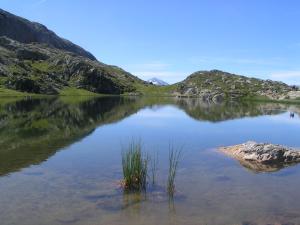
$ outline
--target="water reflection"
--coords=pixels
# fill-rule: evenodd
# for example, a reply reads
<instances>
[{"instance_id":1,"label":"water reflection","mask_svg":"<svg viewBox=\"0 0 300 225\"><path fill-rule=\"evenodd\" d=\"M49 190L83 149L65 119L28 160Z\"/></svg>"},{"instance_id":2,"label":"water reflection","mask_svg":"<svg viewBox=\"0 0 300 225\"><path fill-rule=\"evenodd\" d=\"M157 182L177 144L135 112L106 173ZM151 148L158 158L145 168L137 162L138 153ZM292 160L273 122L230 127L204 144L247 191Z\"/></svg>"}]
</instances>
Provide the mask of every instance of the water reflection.
<instances>
[{"instance_id":1,"label":"water reflection","mask_svg":"<svg viewBox=\"0 0 300 225\"><path fill-rule=\"evenodd\" d=\"M246 117L254 117L262 115L275 115L285 111L290 107L288 105L272 103L264 103L242 102L231 102L219 104L215 104L201 101L200 99L195 98L193 99L180 99L175 103L186 112L189 116L198 120L208 121L215 122ZM300 108L294 108L300 112Z\"/></svg>"},{"instance_id":2,"label":"water reflection","mask_svg":"<svg viewBox=\"0 0 300 225\"><path fill-rule=\"evenodd\" d=\"M298 116L299 106L277 104L249 103L225 103L220 105L208 104L197 99L155 98L116 98L76 98L10 99L0 103L0 190L0 206L6 205L0 209L0 224L112 224L116 225L133 224L184 224L188 225L201 224L246 224L246 222L260 224L298 223L300 206L299 200L300 173L299 166L285 168L275 173L253 173L241 168L238 162L215 151L215 147L238 144L250 140L276 143L294 147L299 146L298 132L300 121ZM143 192L129 194L118 188L118 181L122 178L121 157L121 143L125 144L133 137L141 137L149 154L159 153L159 165L155 187ZM186 152L179 167L174 199L169 199L166 189L168 165L168 143L174 140L175 145L185 144ZM289 112L295 112L294 118L290 118Z\"/></svg>"},{"instance_id":3,"label":"water reflection","mask_svg":"<svg viewBox=\"0 0 300 225\"><path fill-rule=\"evenodd\" d=\"M46 99L24 99L0 105L0 175L4 175L8 173L33 164L39 163L52 155L58 150L71 144L81 139L89 134L98 126L118 121L135 112L138 110L133 103L133 99L118 98L78 99L77 101L67 98L48 98Z\"/></svg>"},{"instance_id":4,"label":"water reflection","mask_svg":"<svg viewBox=\"0 0 300 225\"><path fill-rule=\"evenodd\" d=\"M266 164L260 163L253 161L240 160L239 162L241 166L242 166L248 170L255 173L272 172L276 172L284 168L289 167L296 165L298 164L296 163L277 163L279 164L274 163L270 164Z\"/></svg>"},{"instance_id":5,"label":"water reflection","mask_svg":"<svg viewBox=\"0 0 300 225\"><path fill-rule=\"evenodd\" d=\"M205 103L198 99L155 98L123 98L119 97L91 98L66 98L54 98L14 99L10 99L10 101L0 101L0 175L5 175L11 172L15 171L33 164L37 164L47 159L57 151L87 136L97 127L102 125L116 122L133 114L146 107L154 108L160 105L173 105L183 110L191 117L197 120L201 120L215 122L244 117L264 115L278 114L290 108L290 106L280 104L228 103L218 105ZM293 106L293 112L299 112L300 110L297 106Z\"/></svg>"},{"instance_id":6,"label":"water reflection","mask_svg":"<svg viewBox=\"0 0 300 225\"><path fill-rule=\"evenodd\" d=\"M138 215L143 212L144 203L145 204L163 205L167 209L169 210L169 213L176 214L176 203L182 202L187 198L182 194L178 193L171 197L167 193L165 188L161 186L153 186L153 187L144 191L138 191L132 192L122 191L121 189L115 190L106 194L93 195L89 195L84 197L87 201L94 203L98 208L105 211L109 213L113 213L121 211L126 211L126 215Z\"/></svg>"}]
</instances>

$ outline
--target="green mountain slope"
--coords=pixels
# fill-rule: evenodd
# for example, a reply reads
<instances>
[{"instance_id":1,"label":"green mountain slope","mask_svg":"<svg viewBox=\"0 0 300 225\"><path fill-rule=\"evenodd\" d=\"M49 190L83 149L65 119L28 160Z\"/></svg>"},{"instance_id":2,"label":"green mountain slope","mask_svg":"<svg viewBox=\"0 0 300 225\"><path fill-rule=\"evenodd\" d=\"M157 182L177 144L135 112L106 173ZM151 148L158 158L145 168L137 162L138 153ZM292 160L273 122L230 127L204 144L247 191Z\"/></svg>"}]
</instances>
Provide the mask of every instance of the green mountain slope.
<instances>
[{"instance_id":1,"label":"green mountain slope","mask_svg":"<svg viewBox=\"0 0 300 225\"><path fill-rule=\"evenodd\" d=\"M217 102L227 99L252 98L263 97L270 99L284 99L288 98L288 93L296 90L295 87L292 87L282 82L273 81L269 80L264 80L237 75L217 70L213 70L209 71L202 71L196 72L187 77L185 80L174 85L173 93L177 95L186 96L196 96L204 99L205 100L211 100Z\"/></svg>"},{"instance_id":2,"label":"green mountain slope","mask_svg":"<svg viewBox=\"0 0 300 225\"><path fill-rule=\"evenodd\" d=\"M21 43L6 37L0 37L0 85L7 88L24 92L44 94L57 94L63 90L71 87L80 89L84 89L91 92L109 94L121 94L125 92L134 92L136 84L143 84L143 81L123 70L117 67L104 64L97 61L84 57L59 49L50 47L46 45L37 43L27 44Z\"/></svg>"},{"instance_id":3,"label":"green mountain slope","mask_svg":"<svg viewBox=\"0 0 300 225\"><path fill-rule=\"evenodd\" d=\"M86 94L87 92L74 91L74 89L82 89L91 92L106 94L121 94L127 92L134 92L138 83L142 85L143 81L118 67L107 65L96 60L94 56L82 48L67 40L59 37L54 32L49 30L44 26L38 23L29 21L0 9L0 87L3 93L10 95L11 93L5 89L10 89L22 92L42 94L57 94L61 93L66 94L70 89L72 93L82 93Z\"/></svg>"}]
</instances>

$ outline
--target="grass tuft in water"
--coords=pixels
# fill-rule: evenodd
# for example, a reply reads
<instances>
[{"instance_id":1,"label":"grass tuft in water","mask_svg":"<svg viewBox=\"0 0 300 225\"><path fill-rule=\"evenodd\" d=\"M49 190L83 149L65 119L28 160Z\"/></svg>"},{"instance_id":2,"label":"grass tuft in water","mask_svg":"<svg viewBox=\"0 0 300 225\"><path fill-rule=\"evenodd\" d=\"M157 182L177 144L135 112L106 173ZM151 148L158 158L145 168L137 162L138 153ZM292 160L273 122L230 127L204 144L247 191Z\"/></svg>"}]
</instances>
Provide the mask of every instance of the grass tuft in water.
<instances>
[{"instance_id":1,"label":"grass tuft in water","mask_svg":"<svg viewBox=\"0 0 300 225\"><path fill-rule=\"evenodd\" d=\"M179 162L179 161L181 154L182 149L175 149L173 145L170 145L169 148L169 168L168 172L167 189L168 195L172 197L174 195L175 191L175 179Z\"/></svg>"},{"instance_id":2,"label":"grass tuft in water","mask_svg":"<svg viewBox=\"0 0 300 225\"><path fill-rule=\"evenodd\" d=\"M127 148L122 153L122 157L123 179L123 185L125 190L132 191L137 191L146 190L147 180L148 160L149 162L148 156L143 154L142 151L142 147L141 142L138 142L132 141Z\"/></svg>"},{"instance_id":3,"label":"grass tuft in water","mask_svg":"<svg viewBox=\"0 0 300 225\"><path fill-rule=\"evenodd\" d=\"M151 171L150 169L152 181L152 185L155 185L156 184L156 180L158 167L158 155L157 153L155 154L154 155L150 161L151 163Z\"/></svg>"}]
</instances>

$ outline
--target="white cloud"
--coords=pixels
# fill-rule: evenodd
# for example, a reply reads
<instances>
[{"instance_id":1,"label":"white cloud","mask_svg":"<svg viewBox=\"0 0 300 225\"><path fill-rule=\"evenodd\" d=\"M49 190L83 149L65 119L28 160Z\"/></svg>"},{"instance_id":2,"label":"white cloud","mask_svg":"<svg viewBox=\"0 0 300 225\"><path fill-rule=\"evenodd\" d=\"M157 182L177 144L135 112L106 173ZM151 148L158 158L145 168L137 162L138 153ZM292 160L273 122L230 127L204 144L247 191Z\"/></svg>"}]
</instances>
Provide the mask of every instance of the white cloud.
<instances>
[{"instance_id":1,"label":"white cloud","mask_svg":"<svg viewBox=\"0 0 300 225\"><path fill-rule=\"evenodd\" d=\"M271 72L270 79L276 80L279 80L285 82L289 84L293 84L300 85L300 70L295 70L293 71L280 71L272 73Z\"/></svg>"},{"instance_id":2,"label":"white cloud","mask_svg":"<svg viewBox=\"0 0 300 225\"><path fill-rule=\"evenodd\" d=\"M151 62L149 63L136 64L129 66L133 69L142 70L160 70L165 69L171 66L172 65L160 62Z\"/></svg>"},{"instance_id":3,"label":"white cloud","mask_svg":"<svg viewBox=\"0 0 300 225\"><path fill-rule=\"evenodd\" d=\"M139 117L146 118L158 119L167 118L169 119L174 118L182 118L186 115L183 113L178 113L178 109L174 107L167 107L163 109L160 109L160 111L158 114L155 110L149 109L148 109L144 111L139 114Z\"/></svg>"},{"instance_id":4,"label":"white cloud","mask_svg":"<svg viewBox=\"0 0 300 225\"><path fill-rule=\"evenodd\" d=\"M150 78L156 77L165 81L169 83L174 83L183 80L188 74L188 73L169 71L134 71L133 74L145 80L152 79Z\"/></svg>"},{"instance_id":5,"label":"white cloud","mask_svg":"<svg viewBox=\"0 0 300 225\"><path fill-rule=\"evenodd\" d=\"M205 56L201 57L191 58L190 61L191 62L194 64L200 64L205 63L214 64L218 64L222 63L222 64L226 63L230 64L257 65L264 65L262 66L271 65L278 65L278 63L282 63L283 61L283 59L278 57L270 58L265 58L267 59L261 58L254 58L256 59L250 58L241 58L235 57L237 58L223 57L208 57Z\"/></svg>"},{"instance_id":6,"label":"white cloud","mask_svg":"<svg viewBox=\"0 0 300 225\"><path fill-rule=\"evenodd\" d=\"M158 61L154 61L152 62L129 65L126 66L126 70L130 71L133 74L141 78L142 79L147 80L151 78L156 77L165 81L171 84L182 80L190 73L186 72L174 71L171 64L166 63Z\"/></svg>"},{"instance_id":7,"label":"white cloud","mask_svg":"<svg viewBox=\"0 0 300 225\"><path fill-rule=\"evenodd\" d=\"M285 59L278 57L267 58L265 59L261 58L257 59L249 58L238 58L216 57L197 57L188 59L189 62L193 64L192 69L197 64L197 68L192 71L175 70L177 69L171 64L160 61L152 61L145 63L129 65L123 67L128 71L142 79L147 80L153 77L156 77L165 81L171 84L184 80L187 76L194 72L198 70L205 69L213 69L218 68L222 69L224 64L231 68L235 68L239 65L244 66L252 66L249 68L257 68L254 66L263 66L265 69L267 65L272 67L285 64ZM239 69L239 71L229 71L238 74L252 74L251 76L260 78L265 79L269 79L281 81L293 85L293 84L300 85L300 70L280 71L270 72L265 70L261 71L251 72L245 73L248 71L240 72L244 70ZM267 76L262 76L262 74L271 74Z\"/></svg>"}]
</instances>

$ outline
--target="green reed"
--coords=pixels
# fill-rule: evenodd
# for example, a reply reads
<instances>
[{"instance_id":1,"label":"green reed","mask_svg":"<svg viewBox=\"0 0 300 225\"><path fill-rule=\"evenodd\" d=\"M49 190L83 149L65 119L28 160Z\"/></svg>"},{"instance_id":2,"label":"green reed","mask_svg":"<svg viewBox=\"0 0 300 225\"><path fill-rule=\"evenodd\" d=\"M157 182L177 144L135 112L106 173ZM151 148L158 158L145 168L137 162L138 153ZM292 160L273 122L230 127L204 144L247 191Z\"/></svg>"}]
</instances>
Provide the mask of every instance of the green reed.
<instances>
[{"instance_id":1,"label":"green reed","mask_svg":"<svg viewBox=\"0 0 300 225\"><path fill-rule=\"evenodd\" d=\"M122 157L123 179L123 185L125 190L134 191L146 190L147 180L148 163L149 159L148 156L143 154L142 151L142 147L141 142L138 142L132 141L126 149L122 152Z\"/></svg>"},{"instance_id":2,"label":"green reed","mask_svg":"<svg viewBox=\"0 0 300 225\"><path fill-rule=\"evenodd\" d=\"M157 153L151 158L150 163L151 161L151 166L150 168L152 169L150 169L152 181L152 185L155 185L156 181L157 172L158 168L158 155Z\"/></svg>"},{"instance_id":3,"label":"green reed","mask_svg":"<svg viewBox=\"0 0 300 225\"><path fill-rule=\"evenodd\" d=\"M169 167L168 174L167 187L167 191L170 196L173 196L175 191L175 179L177 172L179 161L181 154L181 149L175 149L172 144L169 147Z\"/></svg>"}]
</instances>

